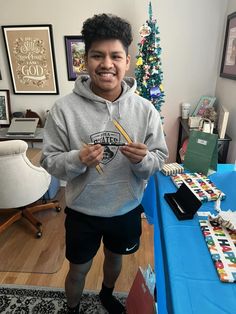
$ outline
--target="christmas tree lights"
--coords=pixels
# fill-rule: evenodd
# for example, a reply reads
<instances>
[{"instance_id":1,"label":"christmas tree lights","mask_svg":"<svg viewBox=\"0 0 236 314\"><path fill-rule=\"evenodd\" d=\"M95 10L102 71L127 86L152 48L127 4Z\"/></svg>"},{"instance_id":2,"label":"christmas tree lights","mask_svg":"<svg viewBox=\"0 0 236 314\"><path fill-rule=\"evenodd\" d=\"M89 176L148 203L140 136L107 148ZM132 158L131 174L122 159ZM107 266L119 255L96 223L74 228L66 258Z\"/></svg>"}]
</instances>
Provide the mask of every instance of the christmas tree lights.
<instances>
[{"instance_id":1,"label":"christmas tree lights","mask_svg":"<svg viewBox=\"0 0 236 314\"><path fill-rule=\"evenodd\" d=\"M161 60L160 56L162 50L160 46L159 29L157 25L157 21L153 18L152 13L152 6L150 0L149 5L149 18L142 26L139 32L142 38L138 45L139 49L139 53L137 56L137 60L135 70L135 75L137 82L137 93L141 96L151 101L152 103L159 112L161 112L161 107L164 102L164 91L162 82L163 78L163 73L161 67Z\"/></svg>"}]
</instances>

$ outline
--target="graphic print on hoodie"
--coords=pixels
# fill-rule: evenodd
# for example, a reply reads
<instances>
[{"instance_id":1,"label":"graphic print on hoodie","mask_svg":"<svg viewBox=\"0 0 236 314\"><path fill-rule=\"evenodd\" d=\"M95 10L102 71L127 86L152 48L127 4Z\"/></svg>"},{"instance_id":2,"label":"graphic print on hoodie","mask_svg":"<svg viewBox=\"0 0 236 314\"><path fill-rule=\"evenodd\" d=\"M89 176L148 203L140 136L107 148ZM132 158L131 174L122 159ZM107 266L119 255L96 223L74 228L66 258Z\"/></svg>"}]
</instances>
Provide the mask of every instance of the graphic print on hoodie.
<instances>
[{"instance_id":1,"label":"graphic print on hoodie","mask_svg":"<svg viewBox=\"0 0 236 314\"><path fill-rule=\"evenodd\" d=\"M111 144L115 144L120 142L121 140L121 136L119 132L109 131L101 131L103 132L98 132L93 134L90 136L91 142L96 143ZM118 151L118 146L109 146L109 145L104 147L104 152L102 161L100 163L104 164L104 165L110 162L116 155Z\"/></svg>"}]
</instances>

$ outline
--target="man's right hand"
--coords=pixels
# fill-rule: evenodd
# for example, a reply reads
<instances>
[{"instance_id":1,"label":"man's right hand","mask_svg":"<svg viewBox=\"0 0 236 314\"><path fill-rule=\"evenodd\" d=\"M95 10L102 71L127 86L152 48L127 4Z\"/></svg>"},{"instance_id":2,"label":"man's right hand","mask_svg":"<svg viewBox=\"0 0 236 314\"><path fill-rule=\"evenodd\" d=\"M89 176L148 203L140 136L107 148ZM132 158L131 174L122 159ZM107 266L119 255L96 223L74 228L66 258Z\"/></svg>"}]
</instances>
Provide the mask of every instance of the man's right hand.
<instances>
[{"instance_id":1,"label":"man's right hand","mask_svg":"<svg viewBox=\"0 0 236 314\"><path fill-rule=\"evenodd\" d=\"M79 153L79 157L81 162L89 167L95 167L99 164L103 157L104 147L99 144L89 145L91 144L84 144L83 148L81 149Z\"/></svg>"}]
</instances>

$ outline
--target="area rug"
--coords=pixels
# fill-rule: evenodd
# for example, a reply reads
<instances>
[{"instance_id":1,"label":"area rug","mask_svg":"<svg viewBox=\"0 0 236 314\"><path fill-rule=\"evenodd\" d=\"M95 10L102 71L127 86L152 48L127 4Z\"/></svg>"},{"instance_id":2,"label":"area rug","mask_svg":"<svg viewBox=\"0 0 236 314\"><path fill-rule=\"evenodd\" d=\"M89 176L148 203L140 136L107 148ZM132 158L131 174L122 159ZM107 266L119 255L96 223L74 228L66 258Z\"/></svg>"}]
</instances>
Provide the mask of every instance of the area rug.
<instances>
[{"instance_id":1,"label":"area rug","mask_svg":"<svg viewBox=\"0 0 236 314\"><path fill-rule=\"evenodd\" d=\"M4 285L0 287L0 313L5 314L14 314L18 313L25 314L55 314L53 313L62 314L66 314L66 303L65 294L63 289L41 287L29 286L22 286ZM84 291L81 299L80 314L107 314L108 312L104 309L99 300L98 292L90 291ZM119 293L114 293L121 303L125 305L127 294Z\"/></svg>"},{"instance_id":2,"label":"area rug","mask_svg":"<svg viewBox=\"0 0 236 314\"><path fill-rule=\"evenodd\" d=\"M35 213L35 216L42 222L43 230L42 238L35 238L36 230L23 218L19 221L16 222L0 234L0 272L19 272L42 273L55 273L60 269L65 258L64 222L65 216L63 209L59 213L54 209L50 209L46 211Z\"/></svg>"}]
</instances>

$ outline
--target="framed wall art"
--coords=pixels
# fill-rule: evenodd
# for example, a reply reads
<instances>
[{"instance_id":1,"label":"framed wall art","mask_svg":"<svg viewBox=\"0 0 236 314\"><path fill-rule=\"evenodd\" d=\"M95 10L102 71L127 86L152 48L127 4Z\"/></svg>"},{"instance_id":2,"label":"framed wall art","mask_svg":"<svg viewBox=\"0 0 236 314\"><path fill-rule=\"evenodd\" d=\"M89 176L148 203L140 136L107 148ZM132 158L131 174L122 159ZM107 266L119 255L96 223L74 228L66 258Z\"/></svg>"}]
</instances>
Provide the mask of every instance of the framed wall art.
<instances>
[{"instance_id":1,"label":"framed wall art","mask_svg":"<svg viewBox=\"0 0 236 314\"><path fill-rule=\"evenodd\" d=\"M86 73L85 60L84 62L85 47L84 42L82 38L82 36L64 36L65 40L66 56L67 66L68 80L71 81L75 80L78 75Z\"/></svg>"},{"instance_id":2,"label":"framed wall art","mask_svg":"<svg viewBox=\"0 0 236 314\"><path fill-rule=\"evenodd\" d=\"M59 94L53 42L53 38L52 25L28 25L18 26L12 25L14 26L2 26L3 33L7 54L11 76L13 87L14 94Z\"/></svg>"},{"instance_id":3,"label":"framed wall art","mask_svg":"<svg viewBox=\"0 0 236 314\"><path fill-rule=\"evenodd\" d=\"M0 90L0 125L3 126L9 126L10 124L11 113L10 100L10 95L9 90Z\"/></svg>"},{"instance_id":4,"label":"framed wall art","mask_svg":"<svg viewBox=\"0 0 236 314\"><path fill-rule=\"evenodd\" d=\"M196 107L191 116L202 116L206 109L209 108L213 107L214 103L215 103L216 97L206 96L202 96L199 101Z\"/></svg>"},{"instance_id":5,"label":"framed wall art","mask_svg":"<svg viewBox=\"0 0 236 314\"><path fill-rule=\"evenodd\" d=\"M225 37L223 50L223 54L220 73L220 76L223 77L236 80L236 12L233 13L229 15L228 15L227 19Z\"/></svg>"}]
</instances>

